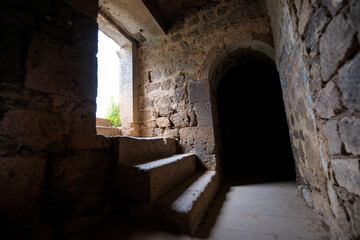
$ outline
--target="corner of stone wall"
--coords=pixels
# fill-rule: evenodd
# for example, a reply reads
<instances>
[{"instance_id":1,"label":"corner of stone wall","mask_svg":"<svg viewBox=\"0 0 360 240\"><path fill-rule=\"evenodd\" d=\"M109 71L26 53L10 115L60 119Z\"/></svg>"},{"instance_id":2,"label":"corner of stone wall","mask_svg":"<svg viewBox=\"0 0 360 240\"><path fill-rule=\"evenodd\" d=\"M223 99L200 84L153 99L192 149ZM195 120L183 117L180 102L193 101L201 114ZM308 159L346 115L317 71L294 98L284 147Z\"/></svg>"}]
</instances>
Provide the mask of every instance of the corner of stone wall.
<instances>
[{"instance_id":1,"label":"corner of stone wall","mask_svg":"<svg viewBox=\"0 0 360 240\"><path fill-rule=\"evenodd\" d=\"M360 178L359 170L360 128L359 101L360 97L359 72L360 61L359 28L360 4L356 1L322 1L320 5L309 1L299 1L285 0L281 2L267 1L267 7L272 23L274 33L277 64L279 70L290 131L292 146L297 168L298 180L302 195L308 204L313 207L316 211L329 226L332 238L337 239L355 239L360 237L360 212L359 189Z\"/></svg>"},{"instance_id":2,"label":"corner of stone wall","mask_svg":"<svg viewBox=\"0 0 360 240\"><path fill-rule=\"evenodd\" d=\"M69 1L5 1L0 4L0 27L3 35L1 39L0 62L1 81L0 87L0 217L2 236L10 233L12 238L20 238L24 232L31 232L36 235L25 237L41 238L61 237L92 225L102 220L108 212L110 191L107 187L110 181L112 156L111 151L112 145L111 140L96 135L95 124L97 26L96 19L98 8L98 1L85 1L81 0Z\"/></svg>"}]
</instances>

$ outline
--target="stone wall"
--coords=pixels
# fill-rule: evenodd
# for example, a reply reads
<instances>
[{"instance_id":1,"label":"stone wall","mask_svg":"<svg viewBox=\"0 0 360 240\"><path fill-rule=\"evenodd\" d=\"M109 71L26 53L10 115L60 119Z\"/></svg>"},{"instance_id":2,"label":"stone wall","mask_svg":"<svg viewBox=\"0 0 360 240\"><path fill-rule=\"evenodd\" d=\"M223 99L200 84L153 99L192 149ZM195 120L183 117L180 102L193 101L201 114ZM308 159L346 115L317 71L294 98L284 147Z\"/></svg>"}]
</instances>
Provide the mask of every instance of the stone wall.
<instances>
[{"instance_id":1,"label":"stone wall","mask_svg":"<svg viewBox=\"0 0 360 240\"><path fill-rule=\"evenodd\" d=\"M360 56L359 49L360 5L359 1L334 1L328 0L316 1L285 0L281 1L267 1L267 6L274 34L276 54L276 61L280 75L290 131L290 135L297 168L298 181L302 195L310 206L321 216L330 228L332 239L358 239L360 235L360 124Z\"/></svg>"},{"instance_id":2,"label":"stone wall","mask_svg":"<svg viewBox=\"0 0 360 240\"><path fill-rule=\"evenodd\" d=\"M253 43L262 43L270 48L273 44L270 21L265 11L265 6L262 1L231 1L208 1L205 5L192 7L183 11L174 21L168 35L149 40L141 44L138 51L140 93L139 91L141 136L156 136L175 137L179 140L181 151L193 151L199 157L204 168L211 169L218 169L219 165L217 164L218 154L215 136L213 116L214 112L213 105L214 89L210 85L211 71L215 69L230 52L242 47L251 48Z\"/></svg>"},{"instance_id":3,"label":"stone wall","mask_svg":"<svg viewBox=\"0 0 360 240\"><path fill-rule=\"evenodd\" d=\"M35 233L34 239L55 237L59 237L84 228L101 220L108 210L109 192L106 187L110 180L109 166L111 162L111 142L104 137L96 136L95 121L97 77L96 67L97 33L97 1L39 0L30 1L16 0L7 0L0 3L0 25L1 31L0 50L0 215L1 237L19 239L17 235ZM11 237L6 237L7 232L11 233Z\"/></svg>"}]
</instances>

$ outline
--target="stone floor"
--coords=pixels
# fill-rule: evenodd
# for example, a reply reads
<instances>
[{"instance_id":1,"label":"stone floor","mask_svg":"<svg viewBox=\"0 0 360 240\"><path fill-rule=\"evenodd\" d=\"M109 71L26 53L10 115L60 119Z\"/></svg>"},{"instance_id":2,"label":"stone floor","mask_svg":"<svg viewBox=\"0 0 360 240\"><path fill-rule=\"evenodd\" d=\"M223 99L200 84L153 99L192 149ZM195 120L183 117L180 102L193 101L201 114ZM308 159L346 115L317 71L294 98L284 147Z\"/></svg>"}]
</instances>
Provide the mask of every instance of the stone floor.
<instances>
[{"instance_id":1,"label":"stone floor","mask_svg":"<svg viewBox=\"0 0 360 240\"><path fill-rule=\"evenodd\" d=\"M274 182L258 181L253 182L235 181L234 180L225 182L212 204L202 223L198 228L194 236L182 234L176 234L168 232L114 222L97 227L72 237L71 240L91 240L89 239L113 240L117 239L148 240L152 239L161 240L179 239L184 240L193 239L236 240L285 240L306 239L311 240L329 239L327 229L317 218L311 209L307 207L303 199L297 195L297 187L295 182L287 181Z\"/></svg>"}]
</instances>

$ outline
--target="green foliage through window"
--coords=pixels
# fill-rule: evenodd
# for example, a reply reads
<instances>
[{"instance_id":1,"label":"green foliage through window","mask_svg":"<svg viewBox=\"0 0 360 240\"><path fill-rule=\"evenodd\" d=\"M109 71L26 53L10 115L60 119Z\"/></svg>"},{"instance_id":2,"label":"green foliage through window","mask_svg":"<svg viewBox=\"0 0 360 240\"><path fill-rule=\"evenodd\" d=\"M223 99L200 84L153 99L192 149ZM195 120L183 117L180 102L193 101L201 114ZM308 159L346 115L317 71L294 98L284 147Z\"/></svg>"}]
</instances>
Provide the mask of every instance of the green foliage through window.
<instances>
[{"instance_id":1,"label":"green foliage through window","mask_svg":"<svg viewBox=\"0 0 360 240\"><path fill-rule=\"evenodd\" d=\"M120 104L118 102L116 103L113 96L111 96L110 104L107 110L106 116L105 116L113 125L113 127L120 127L121 125L121 123L119 113Z\"/></svg>"}]
</instances>

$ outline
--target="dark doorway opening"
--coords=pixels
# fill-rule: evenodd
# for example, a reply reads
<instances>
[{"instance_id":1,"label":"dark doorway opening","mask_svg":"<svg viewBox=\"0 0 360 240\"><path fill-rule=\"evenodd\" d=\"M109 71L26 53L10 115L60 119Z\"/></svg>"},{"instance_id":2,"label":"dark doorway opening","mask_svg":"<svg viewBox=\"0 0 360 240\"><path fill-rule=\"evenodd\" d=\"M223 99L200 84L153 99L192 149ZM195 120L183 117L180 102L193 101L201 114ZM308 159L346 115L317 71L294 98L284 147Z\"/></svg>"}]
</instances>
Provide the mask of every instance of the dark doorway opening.
<instances>
[{"instance_id":1,"label":"dark doorway opening","mask_svg":"<svg viewBox=\"0 0 360 240\"><path fill-rule=\"evenodd\" d=\"M275 180L295 180L295 172L294 159L292 153L280 83L279 76L274 64L252 61L240 64L231 68L224 76L221 80L217 89L218 110L222 149L221 153L223 174L224 177L235 177L252 181Z\"/></svg>"}]
</instances>

